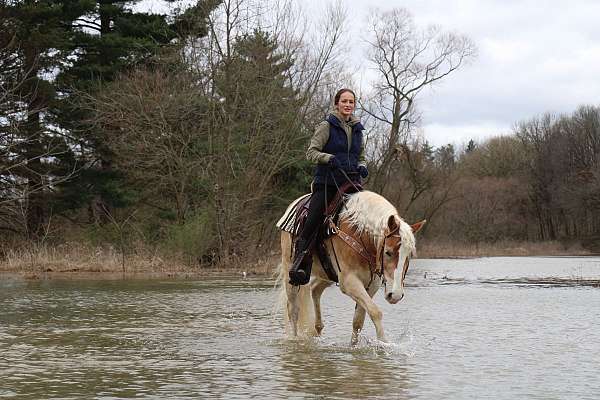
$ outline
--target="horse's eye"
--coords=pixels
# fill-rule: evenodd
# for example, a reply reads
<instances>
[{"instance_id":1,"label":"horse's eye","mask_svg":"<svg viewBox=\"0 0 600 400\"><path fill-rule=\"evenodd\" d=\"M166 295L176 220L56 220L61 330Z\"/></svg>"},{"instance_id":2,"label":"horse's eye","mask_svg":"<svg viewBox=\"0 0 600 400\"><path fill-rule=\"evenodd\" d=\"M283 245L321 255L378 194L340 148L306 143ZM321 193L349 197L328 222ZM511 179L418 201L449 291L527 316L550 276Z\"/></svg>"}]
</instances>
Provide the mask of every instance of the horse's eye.
<instances>
[{"instance_id":1,"label":"horse's eye","mask_svg":"<svg viewBox=\"0 0 600 400\"><path fill-rule=\"evenodd\" d=\"M390 251L385 251L385 253L388 257L392 257L393 255L394 254Z\"/></svg>"}]
</instances>

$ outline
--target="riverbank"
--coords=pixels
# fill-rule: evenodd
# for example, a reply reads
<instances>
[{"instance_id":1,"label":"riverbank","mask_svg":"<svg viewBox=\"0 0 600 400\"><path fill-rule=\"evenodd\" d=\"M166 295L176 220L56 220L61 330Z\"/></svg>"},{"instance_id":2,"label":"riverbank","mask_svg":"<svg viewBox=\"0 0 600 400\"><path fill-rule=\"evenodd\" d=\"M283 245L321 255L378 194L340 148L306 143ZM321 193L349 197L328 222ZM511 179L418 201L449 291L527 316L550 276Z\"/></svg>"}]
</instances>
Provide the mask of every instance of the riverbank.
<instances>
[{"instance_id":1,"label":"riverbank","mask_svg":"<svg viewBox=\"0 0 600 400\"><path fill-rule=\"evenodd\" d=\"M515 256L588 256L598 254L576 242L563 242L555 241L533 242L511 241L501 241L493 243L469 243L446 241L423 240L417 244L417 254L419 258L465 258L488 257Z\"/></svg>"},{"instance_id":2,"label":"riverbank","mask_svg":"<svg viewBox=\"0 0 600 400\"><path fill-rule=\"evenodd\" d=\"M104 279L108 280L131 279L175 278L180 279L199 279L203 277L234 276L274 276L279 262L279 251L274 248L261 257L253 260L231 259L212 266L200 266L184 262L175 257L137 252L123 256L114 248L89 247L73 244L54 247L43 246L17 251L5 251L0 263L0 278L49 279ZM448 258L467 258L509 256L590 256L595 254L576 243L568 244L558 242L515 242L509 241L492 244L472 244L432 241L419 242L417 257L423 259Z\"/></svg>"},{"instance_id":3,"label":"riverbank","mask_svg":"<svg viewBox=\"0 0 600 400\"><path fill-rule=\"evenodd\" d=\"M239 259L232 259L213 265L199 265L179 257L158 254L145 251L138 251L123 255L113 247L93 247L76 244L67 244L56 247L38 246L25 249L5 251L0 261L0 278L21 277L27 279L104 279L171 278L196 279L208 276L225 276L238 275L242 276L259 275L266 276L275 272L279 256L273 251L261 258L245 262Z\"/></svg>"}]
</instances>

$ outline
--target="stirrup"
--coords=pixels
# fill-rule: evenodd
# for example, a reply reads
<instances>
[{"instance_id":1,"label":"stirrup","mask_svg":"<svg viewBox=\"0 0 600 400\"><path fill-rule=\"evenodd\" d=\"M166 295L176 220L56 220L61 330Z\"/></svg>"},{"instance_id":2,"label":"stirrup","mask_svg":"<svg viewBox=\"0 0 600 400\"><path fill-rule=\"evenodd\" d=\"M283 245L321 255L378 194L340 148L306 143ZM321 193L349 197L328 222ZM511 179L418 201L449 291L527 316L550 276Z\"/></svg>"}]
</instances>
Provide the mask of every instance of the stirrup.
<instances>
[{"instance_id":1,"label":"stirrup","mask_svg":"<svg viewBox=\"0 0 600 400\"><path fill-rule=\"evenodd\" d=\"M298 286L307 284L310 280L311 271L312 267L312 257L310 253L310 248L298 253L295 258L289 271L289 283L294 286Z\"/></svg>"}]
</instances>

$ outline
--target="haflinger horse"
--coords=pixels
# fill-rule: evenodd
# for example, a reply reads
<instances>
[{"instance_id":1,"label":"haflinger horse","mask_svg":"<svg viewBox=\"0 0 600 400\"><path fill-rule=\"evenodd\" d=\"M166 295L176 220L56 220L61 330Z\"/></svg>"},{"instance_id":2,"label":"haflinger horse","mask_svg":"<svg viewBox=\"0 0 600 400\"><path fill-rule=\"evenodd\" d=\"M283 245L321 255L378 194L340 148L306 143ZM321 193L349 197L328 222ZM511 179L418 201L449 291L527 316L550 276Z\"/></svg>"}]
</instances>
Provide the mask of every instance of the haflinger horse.
<instances>
[{"instance_id":1,"label":"haflinger horse","mask_svg":"<svg viewBox=\"0 0 600 400\"><path fill-rule=\"evenodd\" d=\"M340 214L332 236L325 240L325 245L338 276L340 290L356 302L351 342L352 346L358 343L359 334L363 327L366 312L374 323L378 340L386 342L382 321L382 311L372 299L382 284L385 288L384 297L390 304L397 304L404 296L404 282L409 266L411 256L415 254L416 244L414 234L425 224L424 220L413 225L407 224L398 214L397 210L383 197L371 191L362 191L350 195ZM324 290L335 283L327 276L317 256L313 256L313 264L311 280L308 284L300 287L290 285L288 279L288 271L292 262L292 234L281 230L281 245L282 255L279 276L281 302L287 305L284 309L286 330L293 338L299 335L320 336L323 326L320 305L320 299ZM284 220L300 199L296 199L276 225L281 229Z\"/></svg>"}]
</instances>

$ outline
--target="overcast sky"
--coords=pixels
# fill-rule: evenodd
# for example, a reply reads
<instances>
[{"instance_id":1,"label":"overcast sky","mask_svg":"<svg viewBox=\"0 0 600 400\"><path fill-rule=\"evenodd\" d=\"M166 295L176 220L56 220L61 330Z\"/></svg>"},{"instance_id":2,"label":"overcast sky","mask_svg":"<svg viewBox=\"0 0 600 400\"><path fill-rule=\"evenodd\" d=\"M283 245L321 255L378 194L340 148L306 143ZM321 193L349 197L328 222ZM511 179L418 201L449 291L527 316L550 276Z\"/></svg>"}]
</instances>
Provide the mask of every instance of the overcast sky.
<instances>
[{"instance_id":1,"label":"overcast sky","mask_svg":"<svg viewBox=\"0 0 600 400\"><path fill-rule=\"evenodd\" d=\"M385 10L395 7L403 7L409 10L420 28L435 23L444 29L468 35L478 47L478 58L471 64L449 76L431 91L423 92L418 106L423 113L423 128L425 137L436 146L448 143L462 144L470 139L480 140L494 135L511 133L514 123L548 112L570 113L583 104L600 105L600 0L413 0L343 0L349 9L353 44L360 45L362 32L367 29L365 18L370 6ZM324 1L310 0L320 4Z\"/></svg>"}]
</instances>

